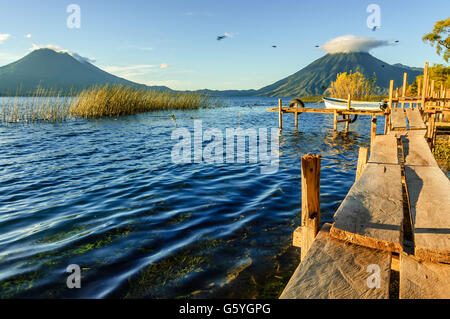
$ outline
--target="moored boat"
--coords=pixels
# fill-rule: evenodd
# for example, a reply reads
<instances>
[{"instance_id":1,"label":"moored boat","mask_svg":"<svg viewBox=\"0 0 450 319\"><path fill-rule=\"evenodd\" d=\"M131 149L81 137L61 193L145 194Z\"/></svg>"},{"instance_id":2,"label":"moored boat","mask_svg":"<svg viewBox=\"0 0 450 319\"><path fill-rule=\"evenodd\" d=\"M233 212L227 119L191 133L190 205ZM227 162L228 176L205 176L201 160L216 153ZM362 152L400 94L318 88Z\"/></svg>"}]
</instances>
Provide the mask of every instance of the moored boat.
<instances>
[{"instance_id":1,"label":"moored boat","mask_svg":"<svg viewBox=\"0 0 450 319\"><path fill-rule=\"evenodd\" d=\"M385 102L379 101L381 102L359 101L351 101L350 108L357 110L381 110L385 108ZM323 97L325 108L330 109L347 109L348 105L348 101L344 99L332 98L327 97Z\"/></svg>"}]
</instances>

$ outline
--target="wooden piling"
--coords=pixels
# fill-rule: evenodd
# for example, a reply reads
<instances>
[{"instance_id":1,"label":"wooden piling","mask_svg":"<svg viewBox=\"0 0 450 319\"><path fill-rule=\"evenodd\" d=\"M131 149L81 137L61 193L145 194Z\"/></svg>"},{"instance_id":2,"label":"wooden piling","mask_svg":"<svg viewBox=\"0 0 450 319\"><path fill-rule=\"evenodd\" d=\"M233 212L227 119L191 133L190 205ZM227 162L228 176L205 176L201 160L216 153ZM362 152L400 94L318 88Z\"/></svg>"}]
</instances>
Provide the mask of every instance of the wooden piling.
<instances>
[{"instance_id":1,"label":"wooden piling","mask_svg":"<svg viewBox=\"0 0 450 319\"><path fill-rule=\"evenodd\" d=\"M334 117L333 126L334 124L333 129L335 133L337 130L337 116L338 118L337 112L338 111L334 110Z\"/></svg>"},{"instance_id":2,"label":"wooden piling","mask_svg":"<svg viewBox=\"0 0 450 319\"><path fill-rule=\"evenodd\" d=\"M360 146L359 151L357 166L356 175L355 182L357 181L363 170L365 165L368 161L369 149L366 147L361 147Z\"/></svg>"},{"instance_id":3,"label":"wooden piling","mask_svg":"<svg viewBox=\"0 0 450 319\"><path fill-rule=\"evenodd\" d=\"M394 86L394 80L390 80L389 97L388 106L389 114L385 116L385 127L384 134L388 134L389 130L390 114L392 111L393 90Z\"/></svg>"},{"instance_id":4,"label":"wooden piling","mask_svg":"<svg viewBox=\"0 0 450 319\"><path fill-rule=\"evenodd\" d=\"M295 129L298 129L298 112L295 112Z\"/></svg>"},{"instance_id":5,"label":"wooden piling","mask_svg":"<svg viewBox=\"0 0 450 319\"><path fill-rule=\"evenodd\" d=\"M320 169L321 159L320 155L313 155L307 154L301 158L301 189L302 209L301 252L301 258L303 261L318 232L320 223Z\"/></svg>"},{"instance_id":6,"label":"wooden piling","mask_svg":"<svg viewBox=\"0 0 450 319\"><path fill-rule=\"evenodd\" d=\"M282 127L282 102L281 97L279 100L278 98L279 110L279 128L281 131Z\"/></svg>"},{"instance_id":7,"label":"wooden piling","mask_svg":"<svg viewBox=\"0 0 450 319\"><path fill-rule=\"evenodd\" d=\"M372 150L372 146L375 140L376 134L376 124L377 120L376 115L373 115L371 121L371 148Z\"/></svg>"},{"instance_id":8,"label":"wooden piling","mask_svg":"<svg viewBox=\"0 0 450 319\"><path fill-rule=\"evenodd\" d=\"M427 88L428 70L428 62L426 62L425 65L423 78L422 95L421 104L421 108L424 109L425 107L425 101L427 92Z\"/></svg>"},{"instance_id":9,"label":"wooden piling","mask_svg":"<svg viewBox=\"0 0 450 319\"><path fill-rule=\"evenodd\" d=\"M407 82L407 74L405 71L403 77L402 95L403 98L406 97L407 85L408 85ZM401 105L402 109L404 109L405 103L406 102L402 102Z\"/></svg>"}]
</instances>

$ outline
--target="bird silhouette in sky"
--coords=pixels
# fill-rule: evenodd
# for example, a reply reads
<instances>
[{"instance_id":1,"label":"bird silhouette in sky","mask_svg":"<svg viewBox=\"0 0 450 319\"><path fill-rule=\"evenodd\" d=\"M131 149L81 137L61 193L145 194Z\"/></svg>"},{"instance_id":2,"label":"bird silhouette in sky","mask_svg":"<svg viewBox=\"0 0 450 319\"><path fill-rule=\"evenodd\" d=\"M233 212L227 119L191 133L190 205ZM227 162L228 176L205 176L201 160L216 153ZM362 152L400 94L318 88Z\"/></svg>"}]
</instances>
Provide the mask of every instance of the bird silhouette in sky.
<instances>
[{"instance_id":1,"label":"bird silhouette in sky","mask_svg":"<svg viewBox=\"0 0 450 319\"><path fill-rule=\"evenodd\" d=\"M378 28L378 26L374 26L372 29L372 31L376 31L376 28Z\"/></svg>"},{"instance_id":2,"label":"bird silhouette in sky","mask_svg":"<svg viewBox=\"0 0 450 319\"><path fill-rule=\"evenodd\" d=\"M399 43L399 40L395 40L395 43Z\"/></svg>"},{"instance_id":3,"label":"bird silhouette in sky","mask_svg":"<svg viewBox=\"0 0 450 319\"><path fill-rule=\"evenodd\" d=\"M277 48L277 46L276 45L272 45L272 48Z\"/></svg>"},{"instance_id":4,"label":"bird silhouette in sky","mask_svg":"<svg viewBox=\"0 0 450 319\"><path fill-rule=\"evenodd\" d=\"M220 35L222 36L217 36L217 40L219 41L227 37L224 35Z\"/></svg>"},{"instance_id":5,"label":"bird silhouette in sky","mask_svg":"<svg viewBox=\"0 0 450 319\"><path fill-rule=\"evenodd\" d=\"M317 48L320 46L318 45L314 46Z\"/></svg>"}]
</instances>

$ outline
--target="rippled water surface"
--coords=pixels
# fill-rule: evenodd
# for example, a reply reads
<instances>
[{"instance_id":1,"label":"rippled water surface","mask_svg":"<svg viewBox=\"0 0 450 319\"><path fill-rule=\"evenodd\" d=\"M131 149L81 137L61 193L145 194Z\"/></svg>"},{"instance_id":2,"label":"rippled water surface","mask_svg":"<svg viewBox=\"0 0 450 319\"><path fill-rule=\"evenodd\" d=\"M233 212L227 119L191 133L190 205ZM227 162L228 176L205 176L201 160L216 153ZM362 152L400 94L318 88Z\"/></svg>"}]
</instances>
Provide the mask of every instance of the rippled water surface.
<instances>
[{"instance_id":1,"label":"rippled water surface","mask_svg":"<svg viewBox=\"0 0 450 319\"><path fill-rule=\"evenodd\" d=\"M291 246L292 232L300 222L300 157L307 153L322 154L321 187L322 222L329 222L354 181L358 147L369 145L370 117L361 116L352 126L348 135L332 134L333 120L331 115L304 114L299 117L299 130L295 131L293 114L284 115L284 128L280 137L280 166L277 174L261 175L261 164L205 164L176 164L171 162L171 151L176 142L170 138L175 126L188 128L193 132L194 119L203 120L203 129L218 128L225 134L225 128L269 128L278 126L278 114L265 111L278 103L274 98L232 98L223 100L225 107L184 112L176 111L149 113L117 119L89 120L71 120L61 123L16 123L0 126L0 297L71 297L94 298L102 297L203 298L233 297L237 298L278 297L299 262L299 251ZM77 263L82 269L81 289L68 289L66 267ZM384 122L380 117L378 126L380 133Z\"/></svg>"}]
</instances>

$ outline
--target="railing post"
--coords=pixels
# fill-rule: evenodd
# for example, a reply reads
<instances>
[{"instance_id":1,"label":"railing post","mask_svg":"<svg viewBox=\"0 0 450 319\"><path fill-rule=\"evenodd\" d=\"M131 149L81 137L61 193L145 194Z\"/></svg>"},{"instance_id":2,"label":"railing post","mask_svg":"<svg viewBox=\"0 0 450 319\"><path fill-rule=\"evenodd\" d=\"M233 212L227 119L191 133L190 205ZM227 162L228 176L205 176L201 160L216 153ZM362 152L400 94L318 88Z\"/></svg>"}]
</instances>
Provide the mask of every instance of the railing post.
<instances>
[{"instance_id":1,"label":"railing post","mask_svg":"<svg viewBox=\"0 0 450 319\"><path fill-rule=\"evenodd\" d=\"M425 107L425 102L427 91L428 87L427 89L428 67L428 62L426 62L425 65L423 77L422 97L421 102L421 108L424 109Z\"/></svg>"},{"instance_id":2,"label":"railing post","mask_svg":"<svg viewBox=\"0 0 450 319\"><path fill-rule=\"evenodd\" d=\"M316 236L319 230L320 222L320 173L321 159L320 155L311 155L307 154L301 158L301 187L302 211L301 250L301 258L303 261Z\"/></svg>"},{"instance_id":3,"label":"railing post","mask_svg":"<svg viewBox=\"0 0 450 319\"><path fill-rule=\"evenodd\" d=\"M363 170L365 165L368 161L369 149L366 147L360 147L359 150L357 166L356 175L355 181L357 181Z\"/></svg>"},{"instance_id":4,"label":"railing post","mask_svg":"<svg viewBox=\"0 0 450 319\"><path fill-rule=\"evenodd\" d=\"M394 81L392 80L390 80L389 97L388 108L389 114L385 116L385 127L384 134L386 134L389 132L390 128L390 115L392 111L392 105L393 93Z\"/></svg>"}]
</instances>

